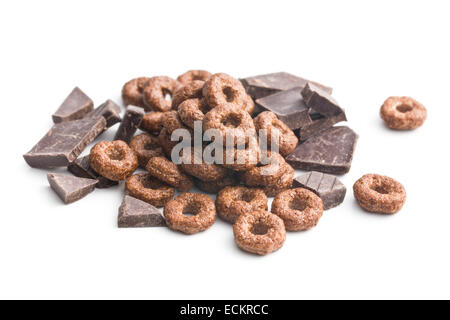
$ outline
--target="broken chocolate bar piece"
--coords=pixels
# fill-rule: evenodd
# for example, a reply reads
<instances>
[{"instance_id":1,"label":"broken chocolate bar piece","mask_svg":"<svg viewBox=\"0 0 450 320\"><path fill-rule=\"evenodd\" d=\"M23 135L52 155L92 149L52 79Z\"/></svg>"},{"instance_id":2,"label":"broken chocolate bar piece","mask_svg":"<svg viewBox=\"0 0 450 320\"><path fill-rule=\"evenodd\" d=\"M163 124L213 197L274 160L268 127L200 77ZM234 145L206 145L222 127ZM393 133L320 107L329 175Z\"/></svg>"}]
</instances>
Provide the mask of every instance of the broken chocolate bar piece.
<instances>
[{"instance_id":1,"label":"broken chocolate bar piece","mask_svg":"<svg viewBox=\"0 0 450 320\"><path fill-rule=\"evenodd\" d=\"M118 228L137 227L157 227L164 226L165 222L163 217L160 211L155 207L145 202L130 196L126 195L125 196L122 203L119 209L118 224Z\"/></svg>"},{"instance_id":2,"label":"broken chocolate bar piece","mask_svg":"<svg viewBox=\"0 0 450 320\"><path fill-rule=\"evenodd\" d=\"M261 75L240 79L243 85L247 92L252 98L256 100L281 91L288 90L297 87L303 88L309 82L313 83L327 92L331 94L332 92L332 88L313 82L307 80L285 72L274 73Z\"/></svg>"},{"instance_id":3,"label":"broken chocolate bar piece","mask_svg":"<svg viewBox=\"0 0 450 320\"><path fill-rule=\"evenodd\" d=\"M93 191L98 181L91 179L77 177L70 175L61 174L53 173L48 173L47 178L51 187L66 204L74 202L84 197L88 194Z\"/></svg>"},{"instance_id":4,"label":"broken chocolate bar piece","mask_svg":"<svg viewBox=\"0 0 450 320\"><path fill-rule=\"evenodd\" d=\"M301 88L297 87L289 90L282 91L260 99L256 100L257 105L263 109L275 113L281 121L283 121L290 129L297 129L309 125L312 121L309 114L309 107L306 106L301 95Z\"/></svg>"},{"instance_id":5,"label":"broken chocolate bar piece","mask_svg":"<svg viewBox=\"0 0 450 320\"><path fill-rule=\"evenodd\" d=\"M346 193L346 187L341 183L337 177L329 174L319 173L321 172L312 171L298 177L294 179L293 183L293 187L296 188L298 187L305 188L315 193L322 199L325 210L335 207L342 203L345 197Z\"/></svg>"},{"instance_id":6,"label":"broken chocolate bar piece","mask_svg":"<svg viewBox=\"0 0 450 320\"><path fill-rule=\"evenodd\" d=\"M129 143L131 139L135 133L141 122L145 112L143 108L130 105L127 107L126 112L120 125L116 133L114 140L121 140Z\"/></svg>"},{"instance_id":7,"label":"broken chocolate bar piece","mask_svg":"<svg viewBox=\"0 0 450 320\"><path fill-rule=\"evenodd\" d=\"M98 118L89 118L55 124L43 138L27 153L24 156L25 161L32 167L39 168L44 168L61 167L66 166L77 158L88 144L92 142L104 129L106 125L106 120L102 117Z\"/></svg>"},{"instance_id":8,"label":"broken chocolate bar piece","mask_svg":"<svg viewBox=\"0 0 450 320\"><path fill-rule=\"evenodd\" d=\"M358 136L353 130L345 126L339 126L327 129L320 134L314 136L302 143L290 154L286 157L286 161L293 167L297 169L309 171L316 171L334 174L342 174L347 173L350 169L354 151Z\"/></svg>"},{"instance_id":9,"label":"broken chocolate bar piece","mask_svg":"<svg viewBox=\"0 0 450 320\"><path fill-rule=\"evenodd\" d=\"M105 118L106 122L106 128L108 128L121 121L120 113L121 109L120 108L115 102L111 100L107 100L107 101L89 113L87 116L93 118L97 118L101 116Z\"/></svg>"},{"instance_id":10,"label":"broken chocolate bar piece","mask_svg":"<svg viewBox=\"0 0 450 320\"><path fill-rule=\"evenodd\" d=\"M119 184L117 181L113 181L101 176L93 170L90 166L89 156L84 156L77 159L68 165L68 170L74 175L78 177L93 179L99 180L95 188L108 188Z\"/></svg>"},{"instance_id":11,"label":"broken chocolate bar piece","mask_svg":"<svg viewBox=\"0 0 450 320\"><path fill-rule=\"evenodd\" d=\"M295 135L296 134L300 141L306 140L312 136L320 133L327 129L332 127L333 125L342 121L347 121L345 113L341 113L335 116L330 117L326 117L321 115L317 113L310 114L312 121L312 123L306 125L295 131Z\"/></svg>"},{"instance_id":12,"label":"broken chocolate bar piece","mask_svg":"<svg viewBox=\"0 0 450 320\"><path fill-rule=\"evenodd\" d=\"M93 110L93 101L82 91L76 86L73 90L57 110L52 116L54 123L58 123L67 121L71 121L81 119Z\"/></svg>"},{"instance_id":13,"label":"broken chocolate bar piece","mask_svg":"<svg viewBox=\"0 0 450 320\"><path fill-rule=\"evenodd\" d=\"M329 94L314 84L308 83L301 92L305 103L308 107L321 114L325 116L330 117L336 116L345 112L338 104L334 98Z\"/></svg>"}]
</instances>

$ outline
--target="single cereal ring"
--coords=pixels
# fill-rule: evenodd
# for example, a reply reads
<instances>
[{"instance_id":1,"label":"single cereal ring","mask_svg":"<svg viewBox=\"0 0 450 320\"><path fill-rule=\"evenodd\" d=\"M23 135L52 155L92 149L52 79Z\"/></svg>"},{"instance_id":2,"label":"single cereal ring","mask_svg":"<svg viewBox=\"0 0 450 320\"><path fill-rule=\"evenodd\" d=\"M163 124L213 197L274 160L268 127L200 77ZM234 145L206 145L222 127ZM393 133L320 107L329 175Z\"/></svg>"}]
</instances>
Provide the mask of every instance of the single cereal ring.
<instances>
[{"instance_id":1,"label":"single cereal ring","mask_svg":"<svg viewBox=\"0 0 450 320\"><path fill-rule=\"evenodd\" d=\"M138 168L138 158L134 151L123 141L118 140L114 141L100 141L90 150L90 165L93 170L102 176L114 181L119 181L124 179L133 173Z\"/></svg>"},{"instance_id":2,"label":"single cereal ring","mask_svg":"<svg viewBox=\"0 0 450 320\"><path fill-rule=\"evenodd\" d=\"M175 92L172 98L172 109L176 111L178 107L183 101L196 98L201 99L203 98L202 89L204 85L204 81L199 81L197 80L185 85L179 89Z\"/></svg>"},{"instance_id":3,"label":"single cereal ring","mask_svg":"<svg viewBox=\"0 0 450 320\"><path fill-rule=\"evenodd\" d=\"M229 172L224 178L214 181L203 181L198 179L194 179L195 184L198 189L206 193L212 194L216 194L222 189L225 187L230 186L234 186L239 184L239 180L236 174L235 175L233 171Z\"/></svg>"},{"instance_id":4,"label":"single cereal ring","mask_svg":"<svg viewBox=\"0 0 450 320\"><path fill-rule=\"evenodd\" d=\"M323 213L323 204L321 198L314 193L306 189L300 188L290 189L277 194L272 203L271 212L283 219L287 231L300 231L309 229L316 226Z\"/></svg>"},{"instance_id":5,"label":"single cereal ring","mask_svg":"<svg viewBox=\"0 0 450 320\"><path fill-rule=\"evenodd\" d=\"M164 156L163 150L159 144L158 140L156 137L143 133L145 134L140 134L136 136L131 140L129 144L130 148L134 150L138 158L139 165L144 169L149 159L155 156Z\"/></svg>"},{"instance_id":6,"label":"single cereal ring","mask_svg":"<svg viewBox=\"0 0 450 320\"><path fill-rule=\"evenodd\" d=\"M167 203L164 209L164 216L168 227L173 230L180 231L186 234L194 234L206 230L212 226L216 219L216 208L213 200L206 195L193 193L183 193Z\"/></svg>"},{"instance_id":7,"label":"single cereal ring","mask_svg":"<svg viewBox=\"0 0 450 320\"><path fill-rule=\"evenodd\" d=\"M139 128L142 130L155 135L158 135L161 131L163 127L162 120L163 112L150 112L145 114L140 124Z\"/></svg>"},{"instance_id":8,"label":"single cereal ring","mask_svg":"<svg viewBox=\"0 0 450 320\"><path fill-rule=\"evenodd\" d=\"M275 197L278 193L282 192L291 188L294 178L295 171L294 170L288 163L286 167L285 165L285 170L281 177L274 183L270 185L265 186L264 189L265 194L269 197Z\"/></svg>"},{"instance_id":9,"label":"single cereal ring","mask_svg":"<svg viewBox=\"0 0 450 320\"><path fill-rule=\"evenodd\" d=\"M260 187L271 186L277 183L280 177L285 173L288 166L289 166L285 160L280 154L267 151L267 156L265 164L260 164L253 168L245 172L243 178L244 184L248 186Z\"/></svg>"},{"instance_id":10,"label":"single cereal ring","mask_svg":"<svg viewBox=\"0 0 450 320\"><path fill-rule=\"evenodd\" d=\"M292 152L296 148L298 143L298 139L292 130L273 113L274 112L266 111L261 113L253 120L257 131L259 135L266 134L267 138L267 144L269 148L272 144L272 138L276 142L278 141L279 152L282 156L286 156Z\"/></svg>"},{"instance_id":11,"label":"single cereal ring","mask_svg":"<svg viewBox=\"0 0 450 320\"><path fill-rule=\"evenodd\" d=\"M214 163L208 163L204 161L203 156L203 148L195 148L191 147L191 153L186 153L182 155L182 161L181 166L184 171L188 174L194 177L203 181L216 181L225 177L228 173L227 169Z\"/></svg>"},{"instance_id":12,"label":"single cereal ring","mask_svg":"<svg viewBox=\"0 0 450 320\"><path fill-rule=\"evenodd\" d=\"M194 81L200 81L198 80L204 81L208 80L212 74L210 72L203 70L190 70L177 77L177 81L184 85L191 83Z\"/></svg>"},{"instance_id":13,"label":"single cereal ring","mask_svg":"<svg viewBox=\"0 0 450 320\"><path fill-rule=\"evenodd\" d=\"M147 164L146 169L151 175L155 177L159 180L164 182L182 191L186 191L190 190L193 186L193 182L192 178L182 172L181 171L176 164L164 157L154 157L149 160Z\"/></svg>"},{"instance_id":14,"label":"single cereal ring","mask_svg":"<svg viewBox=\"0 0 450 320\"><path fill-rule=\"evenodd\" d=\"M147 83L150 78L146 77L139 77L129 81L123 86L122 91L122 96L123 102L125 106L129 105L133 105L141 107L144 107L143 94L144 89Z\"/></svg>"},{"instance_id":15,"label":"single cereal ring","mask_svg":"<svg viewBox=\"0 0 450 320\"><path fill-rule=\"evenodd\" d=\"M226 221L234 223L239 216L244 213L260 209L261 210L267 210L267 197L262 189L254 188L249 188L242 186L235 186L231 187L226 187L219 192L216 199L216 208L219 216Z\"/></svg>"},{"instance_id":16,"label":"single cereal ring","mask_svg":"<svg viewBox=\"0 0 450 320\"><path fill-rule=\"evenodd\" d=\"M129 195L146 202L156 207L162 207L166 205L166 203L172 199L175 193L175 189L154 178L148 173L139 173L131 176L126 179L125 187Z\"/></svg>"},{"instance_id":17,"label":"single cereal ring","mask_svg":"<svg viewBox=\"0 0 450 320\"><path fill-rule=\"evenodd\" d=\"M180 129L186 129L179 116L177 111L174 110L170 111L164 112L161 120L164 128L166 128L168 134L171 135L175 130Z\"/></svg>"},{"instance_id":18,"label":"single cereal ring","mask_svg":"<svg viewBox=\"0 0 450 320\"><path fill-rule=\"evenodd\" d=\"M241 82L238 80L226 74L222 73L218 73L211 76L205 83L203 90L203 95L205 98L206 102L209 107L214 108L219 106L230 105L234 105L240 108L244 105L244 103L247 98L247 94Z\"/></svg>"},{"instance_id":19,"label":"single cereal ring","mask_svg":"<svg viewBox=\"0 0 450 320\"><path fill-rule=\"evenodd\" d=\"M171 155L173 148L180 142L176 141L171 141L171 135L168 133L166 128L163 128L158 136L158 142L159 144L163 149L165 153L168 158L171 158Z\"/></svg>"},{"instance_id":20,"label":"single cereal ring","mask_svg":"<svg viewBox=\"0 0 450 320\"><path fill-rule=\"evenodd\" d=\"M391 214L398 212L403 206L406 200L406 191L402 184L389 177L375 174L366 174L354 183L353 189L355 198L361 207L369 212Z\"/></svg>"},{"instance_id":21,"label":"single cereal ring","mask_svg":"<svg viewBox=\"0 0 450 320\"><path fill-rule=\"evenodd\" d=\"M180 85L177 81L169 77L163 76L157 76L149 79L144 89L143 95L146 111L161 111L163 112L171 110L171 100L166 100L166 95L172 97L175 91L179 89Z\"/></svg>"},{"instance_id":22,"label":"single cereal ring","mask_svg":"<svg viewBox=\"0 0 450 320\"><path fill-rule=\"evenodd\" d=\"M238 247L247 252L263 255L276 251L282 247L286 238L286 230L282 219L275 215L265 210L252 210L254 211L244 213L239 216L233 226L234 238Z\"/></svg>"},{"instance_id":23,"label":"single cereal ring","mask_svg":"<svg viewBox=\"0 0 450 320\"><path fill-rule=\"evenodd\" d=\"M194 129L194 124L196 120L202 122L205 116L205 114L209 111L200 99L189 99L182 102L178 107L178 113L181 120L185 125L193 129Z\"/></svg>"},{"instance_id":24,"label":"single cereal ring","mask_svg":"<svg viewBox=\"0 0 450 320\"><path fill-rule=\"evenodd\" d=\"M254 167L258 164L260 157L260 149L257 137L252 136L249 140L244 146L235 147L227 146L223 151L223 161L222 166L223 166L234 171L247 171Z\"/></svg>"},{"instance_id":25,"label":"single cereal ring","mask_svg":"<svg viewBox=\"0 0 450 320\"><path fill-rule=\"evenodd\" d=\"M423 105L414 99L409 97L389 97L382 106L380 110L380 115L390 129L405 130L409 130L418 128L423 124L427 116L427 110Z\"/></svg>"}]
</instances>

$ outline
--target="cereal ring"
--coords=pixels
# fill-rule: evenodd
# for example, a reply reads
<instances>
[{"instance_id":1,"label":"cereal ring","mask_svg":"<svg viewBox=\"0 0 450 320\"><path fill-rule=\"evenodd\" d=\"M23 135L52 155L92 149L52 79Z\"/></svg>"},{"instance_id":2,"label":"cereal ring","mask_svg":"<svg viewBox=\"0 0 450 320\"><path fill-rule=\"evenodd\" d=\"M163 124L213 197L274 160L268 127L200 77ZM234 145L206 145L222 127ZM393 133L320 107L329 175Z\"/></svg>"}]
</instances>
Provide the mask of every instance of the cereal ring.
<instances>
[{"instance_id":1,"label":"cereal ring","mask_svg":"<svg viewBox=\"0 0 450 320\"><path fill-rule=\"evenodd\" d=\"M380 115L390 129L405 130L409 130L418 128L423 124L427 116L427 111L425 107L417 101L409 97L389 97L382 106L380 110Z\"/></svg>"},{"instance_id":2,"label":"cereal ring","mask_svg":"<svg viewBox=\"0 0 450 320\"><path fill-rule=\"evenodd\" d=\"M213 181L203 181L198 179L194 179L195 184L198 189L206 193L213 194L217 194L219 191L225 187L230 186L234 186L239 184L239 180L237 176L233 173L228 172L227 176L219 180Z\"/></svg>"},{"instance_id":3,"label":"cereal ring","mask_svg":"<svg viewBox=\"0 0 450 320\"><path fill-rule=\"evenodd\" d=\"M233 226L234 238L238 247L247 252L263 255L276 251L282 247L286 238L286 230L282 219L275 215L265 210L256 210L239 215Z\"/></svg>"},{"instance_id":4,"label":"cereal ring","mask_svg":"<svg viewBox=\"0 0 450 320\"><path fill-rule=\"evenodd\" d=\"M172 111L164 112L161 120L163 124L163 127L166 128L168 134L171 135L175 130L180 129L186 129L179 116L177 111L173 110Z\"/></svg>"},{"instance_id":5,"label":"cereal ring","mask_svg":"<svg viewBox=\"0 0 450 320\"><path fill-rule=\"evenodd\" d=\"M147 83L150 78L146 77L139 77L141 78L136 78L129 81L123 86L122 91L122 96L123 102L125 106L129 105L133 105L141 107L144 107L143 94L144 89Z\"/></svg>"},{"instance_id":6,"label":"cereal ring","mask_svg":"<svg viewBox=\"0 0 450 320\"><path fill-rule=\"evenodd\" d=\"M171 154L173 149L179 142L171 140L171 135L168 133L166 128L163 128L158 136L158 142L159 144L163 149L167 157L171 158Z\"/></svg>"},{"instance_id":7,"label":"cereal ring","mask_svg":"<svg viewBox=\"0 0 450 320\"><path fill-rule=\"evenodd\" d=\"M274 183L270 185L265 186L264 189L265 194L269 197L274 197L279 193L286 190L291 188L294 178L295 171L294 170L290 165L285 166L285 171L279 179Z\"/></svg>"},{"instance_id":8,"label":"cereal ring","mask_svg":"<svg viewBox=\"0 0 450 320\"><path fill-rule=\"evenodd\" d=\"M198 80L204 81L208 80L212 74L210 72L203 70L190 70L186 72L179 76L178 75L177 81L184 85L188 84L194 81L200 81Z\"/></svg>"},{"instance_id":9,"label":"cereal ring","mask_svg":"<svg viewBox=\"0 0 450 320\"><path fill-rule=\"evenodd\" d=\"M226 74L222 73L218 73L211 76L205 83L203 90L203 95L205 98L207 104L212 108L220 106L229 105L234 105L240 108L244 105L244 103L247 98L247 94L241 82L238 80Z\"/></svg>"},{"instance_id":10,"label":"cereal ring","mask_svg":"<svg viewBox=\"0 0 450 320\"><path fill-rule=\"evenodd\" d=\"M155 135L158 135L161 131L163 127L162 122L162 117L164 113L162 112L151 112L146 114L145 114L140 124L139 128L142 130Z\"/></svg>"},{"instance_id":11,"label":"cereal ring","mask_svg":"<svg viewBox=\"0 0 450 320\"><path fill-rule=\"evenodd\" d=\"M262 189L254 188L248 188L241 186L236 186L232 187L226 187L219 192L216 199L216 208L219 216L226 221L234 223L239 216L244 213L260 209L261 210L267 210L267 197Z\"/></svg>"},{"instance_id":12,"label":"cereal ring","mask_svg":"<svg viewBox=\"0 0 450 320\"><path fill-rule=\"evenodd\" d=\"M260 158L260 150L258 140L256 137L251 137L248 142L245 146L233 147L227 146L223 151L223 161L222 166L229 169L236 171L245 171L249 170L257 165Z\"/></svg>"},{"instance_id":13,"label":"cereal ring","mask_svg":"<svg viewBox=\"0 0 450 320\"><path fill-rule=\"evenodd\" d=\"M139 165L144 169L149 159L155 156L164 156L163 150L159 144L157 138L148 134L144 134L140 134L136 136L131 140L129 144L130 148L134 150L138 158Z\"/></svg>"},{"instance_id":14,"label":"cereal ring","mask_svg":"<svg viewBox=\"0 0 450 320\"><path fill-rule=\"evenodd\" d=\"M195 121L203 121L205 114L209 111L200 99L189 99L182 102L178 107L178 113L181 120L185 125L193 129Z\"/></svg>"},{"instance_id":15,"label":"cereal ring","mask_svg":"<svg viewBox=\"0 0 450 320\"><path fill-rule=\"evenodd\" d=\"M279 179L286 171L288 165L285 160L280 154L267 151L267 164L260 164L253 168L245 172L243 177L245 185L250 186L261 187L273 185L277 183Z\"/></svg>"},{"instance_id":16,"label":"cereal ring","mask_svg":"<svg viewBox=\"0 0 450 320\"><path fill-rule=\"evenodd\" d=\"M406 200L406 191L402 184L389 177L375 174L366 174L354 183L353 189L355 198L361 207L367 211L377 213L392 214L398 212L403 206Z\"/></svg>"},{"instance_id":17,"label":"cereal ring","mask_svg":"<svg viewBox=\"0 0 450 320\"><path fill-rule=\"evenodd\" d=\"M277 194L272 203L271 212L283 219L287 231L300 231L309 229L316 226L323 213L323 204L321 198L314 193L304 188L298 188L294 189L290 189Z\"/></svg>"},{"instance_id":18,"label":"cereal ring","mask_svg":"<svg viewBox=\"0 0 450 320\"><path fill-rule=\"evenodd\" d=\"M193 186L193 182L191 178L185 174L181 172L177 165L172 162L164 157L154 157L149 160L147 164L146 169L151 175L155 177L159 180L164 182L182 191L186 191L190 190Z\"/></svg>"},{"instance_id":19,"label":"cereal ring","mask_svg":"<svg viewBox=\"0 0 450 320\"><path fill-rule=\"evenodd\" d=\"M203 98L202 89L204 85L204 81L194 81L182 87L175 92L172 98L172 109L176 111L178 107L183 101L196 98L201 99Z\"/></svg>"},{"instance_id":20,"label":"cereal ring","mask_svg":"<svg viewBox=\"0 0 450 320\"><path fill-rule=\"evenodd\" d=\"M194 234L208 229L213 225L216 219L216 208L213 200L206 195L193 193L183 193L167 203L164 209L164 216L168 227L173 230L180 231L186 234Z\"/></svg>"},{"instance_id":21,"label":"cereal ring","mask_svg":"<svg viewBox=\"0 0 450 320\"><path fill-rule=\"evenodd\" d=\"M157 76L149 79L144 89L143 94L146 111L161 111L163 112L171 110L171 100L165 99L168 94L171 98L173 94L181 85L175 80L165 76Z\"/></svg>"},{"instance_id":22,"label":"cereal ring","mask_svg":"<svg viewBox=\"0 0 450 320\"><path fill-rule=\"evenodd\" d=\"M119 181L124 179L133 173L138 168L138 159L134 151L123 141L118 140L114 141L100 141L90 150L90 165L93 170L102 176L114 181Z\"/></svg>"},{"instance_id":23,"label":"cereal ring","mask_svg":"<svg viewBox=\"0 0 450 320\"><path fill-rule=\"evenodd\" d=\"M278 135L278 141L279 153L284 156L286 156L292 152L296 147L298 143L298 139L292 130L273 113L274 112L266 111L259 114L254 120L255 127L259 135L264 134L259 130L266 130L265 132L267 136L267 144L269 148L271 146L272 138L275 140Z\"/></svg>"},{"instance_id":24,"label":"cereal ring","mask_svg":"<svg viewBox=\"0 0 450 320\"><path fill-rule=\"evenodd\" d=\"M203 181L216 181L225 177L228 173L227 169L214 163L206 163L203 158L203 148L191 148L190 156L188 153L182 155L182 160L181 167L186 173Z\"/></svg>"},{"instance_id":25,"label":"cereal ring","mask_svg":"<svg viewBox=\"0 0 450 320\"><path fill-rule=\"evenodd\" d=\"M154 178L148 173L139 173L131 176L126 179L125 187L129 195L146 202L156 207L162 207L166 205L166 203L172 199L175 193L174 188L170 187Z\"/></svg>"}]
</instances>

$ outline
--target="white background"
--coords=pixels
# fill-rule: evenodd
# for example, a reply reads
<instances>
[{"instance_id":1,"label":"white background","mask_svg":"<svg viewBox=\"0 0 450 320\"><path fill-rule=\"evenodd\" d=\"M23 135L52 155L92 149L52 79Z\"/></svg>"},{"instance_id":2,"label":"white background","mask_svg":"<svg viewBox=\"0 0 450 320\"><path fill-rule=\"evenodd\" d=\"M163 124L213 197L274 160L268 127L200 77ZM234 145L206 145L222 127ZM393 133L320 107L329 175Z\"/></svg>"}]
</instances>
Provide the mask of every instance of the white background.
<instances>
[{"instance_id":1,"label":"white background","mask_svg":"<svg viewBox=\"0 0 450 320\"><path fill-rule=\"evenodd\" d=\"M87 1L2 1L0 5L0 93L2 108L1 137L0 298L252 298L450 298L449 211L448 141L450 52L449 37L448 1L274 1ZM52 126L51 115L74 86L80 86L98 105L109 97L119 102L122 84L136 76L168 75L174 77L194 67L239 77L279 71L287 71L333 87L335 97L346 110L350 125L360 136L351 171L342 178L349 191L343 205L325 213L317 227L307 232L288 233L284 248L264 258L243 253L234 244L231 226L219 220L207 231L190 237L164 228L119 230L116 226L117 211L122 199L123 186L107 190L98 190L74 204L64 205L48 186L45 170L30 169L22 157ZM393 216L374 215L362 211L355 202L351 189L354 182L365 173L378 173L391 176L405 185L408 196L404 210ZM411 95L428 107L429 116L424 126L414 132L394 132L385 128L378 114L382 102L390 95ZM112 131L102 138L112 138Z\"/></svg>"}]
</instances>

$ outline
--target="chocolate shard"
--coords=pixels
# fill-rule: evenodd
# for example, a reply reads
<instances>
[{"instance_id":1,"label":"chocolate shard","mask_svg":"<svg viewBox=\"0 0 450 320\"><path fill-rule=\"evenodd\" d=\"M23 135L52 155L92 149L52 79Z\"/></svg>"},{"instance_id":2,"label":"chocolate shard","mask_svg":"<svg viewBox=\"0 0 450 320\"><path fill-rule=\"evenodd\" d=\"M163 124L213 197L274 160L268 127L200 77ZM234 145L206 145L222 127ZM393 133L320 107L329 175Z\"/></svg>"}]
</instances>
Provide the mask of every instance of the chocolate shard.
<instances>
[{"instance_id":1,"label":"chocolate shard","mask_svg":"<svg viewBox=\"0 0 450 320\"><path fill-rule=\"evenodd\" d=\"M295 188L299 187L307 189L314 192L322 199L325 210L335 207L342 203L345 197L346 193L346 188L339 179L335 176L314 171L312 171L303 175L296 177L293 182L293 187Z\"/></svg>"},{"instance_id":2,"label":"chocolate shard","mask_svg":"<svg viewBox=\"0 0 450 320\"><path fill-rule=\"evenodd\" d=\"M312 121L311 123L306 125L295 131L295 133L301 142L324 131L325 130L330 128L337 123L347 120L345 113L341 113L335 116L330 117L326 117L317 113L310 114Z\"/></svg>"},{"instance_id":3,"label":"chocolate shard","mask_svg":"<svg viewBox=\"0 0 450 320\"><path fill-rule=\"evenodd\" d=\"M108 128L119 122L121 122L120 112L121 110L120 106L115 103L115 102L111 100L107 100L107 101L89 113L87 116L93 118L104 117L106 121L106 128Z\"/></svg>"},{"instance_id":4,"label":"chocolate shard","mask_svg":"<svg viewBox=\"0 0 450 320\"><path fill-rule=\"evenodd\" d=\"M309 82L313 83L327 92L331 94L332 92L332 88L305 79L285 72L274 73L261 75L240 79L243 85L247 92L252 98L256 100L281 91L288 90L297 87L303 88Z\"/></svg>"},{"instance_id":5,"label":"chocolate shard","mask_svg":"<svg viewBox=\"0 0 450 320\"><path fill-rule=\"evenodd\" d=\"M293 167L297 169L309 171L316 171L334 174L342 174L347 173L350 169L354 151L358 136L353 130L345 126L339 126L330 128L298 145L294 151L286 157L286 161Z\"/></svg>"},{"instance_id":6,"label":"chocolate shard","mask_svg":"<svg viewBox=\"0 0 450 320\"><path fill-rule=\"evenodd\" d=\"M309 107L306 106L301 95L301 88L297 87L289 90L282 91L260 99L256 100L258 106L267 111L271 111L277 115L279 119L285 123L290 129L297 129L305 126L311 124L312 121L309 114Z\"/></svg>"},{"instance_id":7,"label":"chocolate shard","mask_svg":"<svg viewBox=\"0 0 450 320\"><path fill-rule=\"evenodd\" d=\"M160 211L155 207L143 201L137 199L126 194L119 209L118 224L118 228L137 227L159 227L165 225L165 221Z\"/></svg>"},{"instance_id":8,"label":"chocolate shard","mask_svg":"<svg viewBox=\"0 0 450 320\"><path fill-rule=\"evenodd\" d=\"M325 116L330 117L336 116L340 114L345 113L343 109L339 106L336 100L328 93L317 86L308 82L301 92L305 103L308 107Z\"/></svg>"},{"instance_id":9,"label":"chocolate shard","mask_svg":"<svg viewBox=\"0 0 450 320\"><path fill-rule=\"evenodd\" d=\"M113 181L101 176L97 173L90 167L90 163L89 156L84 156L77 159L68 165L68 170L74 175L78 177L93 179L97 180L96 188L108 188L119 184L117 181Z\"/></svg>"},{"instance_id":10,"label":"chocolate shard","mask_svg":"<svg viewBox=\"0 0 450 320\"><path fill-rule=\"evenodd\" d=\"M93 101L82 91L77 86L73 90L60 106L57 110L52 116L54 123L57 123L81 119L93 110Z\"/></svg>"},{"instance_id":11,"label":"chocolate shard","mask_svg":"<svg viewBox=\"0 0 450 320\"><path fill-rule=\"evenodd\" d=\"M88 144L92 142L104 129L106 125L106 120L102 117L98 118L89 118L56 124L48 132L29 152L24 155L25 161L32 167L41 168L64 167L77 158Z\"/></svg>"},{"instance_id":12,"label":"chocolate shard","mask_svg":"<svg viewBox=\"0 0 450 320\"><path fill-rule=\"evenodd\" d=\"M143 108L130 105L127 107L126 112L120 125L116 133L114 140L121 140L129 143L139 126L145 113Z\"/></svg>"},{"instance_id":13,"label":"chocolate shard","mask_svg":"<svg viewBox=\"0 0 450 320\"><path fill-rule=\"evenodd\" d=\"M75 177L71 175L52 173L48 173L47 178L51 187L66 204L74 202L84 197L88 194L94 190L97 180Z\"/></svg>"}]
</instances>

